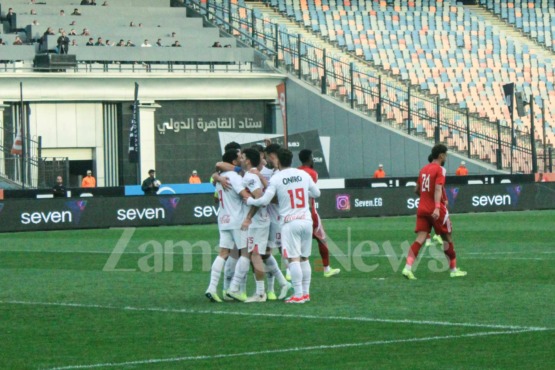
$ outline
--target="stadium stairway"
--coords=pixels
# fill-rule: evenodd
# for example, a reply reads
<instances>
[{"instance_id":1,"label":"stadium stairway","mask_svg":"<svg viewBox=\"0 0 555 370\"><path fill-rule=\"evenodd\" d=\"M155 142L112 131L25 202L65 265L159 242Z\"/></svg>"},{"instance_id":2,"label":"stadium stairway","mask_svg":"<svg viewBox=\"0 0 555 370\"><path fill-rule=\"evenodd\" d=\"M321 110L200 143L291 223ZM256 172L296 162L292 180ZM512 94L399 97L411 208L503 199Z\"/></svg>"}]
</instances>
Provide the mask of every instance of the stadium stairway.
<instances>
[{"instance_id":1,"label":"stadium stairway","mask_svg":"<svg viewBox=\"0 0 555 370\"><path fill-rule=\"evenodd\" d=\"M555 53L551 52L545 47L526 36L519 30L509 23L503 20L483 7L478 5L468 5L467 8L477 15L481 16L490 24L498 28L503 33L512 38L520 44L528 46L530 50L546 59L551 59L555 57Z\"/></svg>"}]
</instances>

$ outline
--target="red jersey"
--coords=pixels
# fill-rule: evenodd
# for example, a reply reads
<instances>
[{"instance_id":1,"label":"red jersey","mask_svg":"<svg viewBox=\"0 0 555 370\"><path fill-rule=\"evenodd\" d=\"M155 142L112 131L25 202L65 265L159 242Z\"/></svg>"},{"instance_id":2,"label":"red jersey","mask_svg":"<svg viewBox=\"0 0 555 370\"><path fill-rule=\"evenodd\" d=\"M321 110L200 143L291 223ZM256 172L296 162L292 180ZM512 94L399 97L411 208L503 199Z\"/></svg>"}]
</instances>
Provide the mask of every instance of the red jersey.
<instances>
[{"instance_id":1,"label":"red jersey","mask_svg":"<svg viewBox=\"0 0 555 370\"><path fill-rule=\"evenodd\" d=\"M437 163L432 162L421 169L418 179L417 184L420 194L419 207L418 205L417 215L424 216L428 216L432 214L435 208L435 189L436 185L445 185L445 176L446 170ZM440 201L444 208L446 201L445 191L443 191Z\"/></svg>"},{"instance_id":2,"label":"red jersey","mask_svg":"<svg viewBox=\"0 0 555 370\"><path fill-rule=\"evenodd\" d=\"M318 175L316 171L312 168L304 165L297 168L300 170L302 170L308 173L315 183L317 183L318 179Z\"/></svg>"}]
</instances>

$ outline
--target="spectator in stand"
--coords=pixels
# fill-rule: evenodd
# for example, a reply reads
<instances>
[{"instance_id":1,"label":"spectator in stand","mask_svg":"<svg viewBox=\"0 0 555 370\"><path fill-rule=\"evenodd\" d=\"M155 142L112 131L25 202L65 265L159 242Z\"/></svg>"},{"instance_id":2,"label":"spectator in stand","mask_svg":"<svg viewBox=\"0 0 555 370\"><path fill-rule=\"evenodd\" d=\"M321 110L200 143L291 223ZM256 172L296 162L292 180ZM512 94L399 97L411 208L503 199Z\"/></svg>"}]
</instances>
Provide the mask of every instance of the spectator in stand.
<instances>
[{"instance_id":1,"label":"spectator in stand","mask_svg":"<svg viewBox=\"0 0 555 370\"><path fill-rule=\"evenodd\" d=\"M131 27L135 27L135 24L132 20L129 25Z\"/></svg>"},{"instance_id":2,"label":"spectator in stand","mask_svg":"<svg viewBox=\"0 0 555 370\"><path fill-rule=\"evenodd\" d=\"M87 170L87 174L86 175L82 180L81 188L92 188L96 187L96 179L92 176L92 172L91 170Z\"/></svg>"},{"instance_id":3,"label":"spectator in stand","mask_svg":"<svg viewBox=\"0 0 555 370\"><path fill-rule=\"evenodd\" d=\"M212 46L214 48L222 48L222 46L220 42L216 41Z\"/></svg>"},{"instance_id":4,"label":"spectator in stand","mask_svg":"<svg viewBox=\"0 0 555 370\"><path fill-rule=\"evenodd\" d=\"M128 40L126 44L127 47L135 47L136 45L130 40Z\"/></svg>"},{"instance_id":5,"label":"spectator in stand","mask_svg":"<svg viewBox=\"0 0 555 370\"><path fill-rule=\"evenodd\" d=\"M56 183L53 187L52 189L54 197L66 197L67 192L66 188L63 183L63 179L62 176L57 176Z\"/></svg>"},{"instance_id":6,"label":"spectator in stand","mask_svg":"<svg viewBox=\"0 0 555 370\"><path fill-rule=\"evenodd\" d=\"M90 33L88 29L86 28L84 28L81 34L81 36L90 36Z\"/></svg>"},{"instance_id":7,"label":"spectator in stand","mask_svg":"<svg viewBox=\"0 0 555 370\"><path fill-rule=\"evenodd\" d=\"M104 1L102 5L103 6L109 6L108 2L106 1Z\"/></svg>"},{"instance_id":8,"label":"spectator in stand","mask_svg":"<svg viewBox=\"0 0 555 370\"><path fill-rule=\"evenodd\" d=\"M96 41L95 46L106 46L102 38L103 37L98 37L97 42Z\"/></svg>"},{"instance_id":9,"label":"spectator in stand","mask_svg":"<svg viewBox=\"0 0 555 370\"><path fill-rule=\"evenodd\" d=\"M88 0L82 0L80 4L81 5L90 5L90 1Z\"/></svg>"},{"instance_id":10,"label":"spectator in stand","mask_svg":"<svg viewBox=\"0 0 555 370\"><path fill-rule=\"evenodd\" d=\"M88 5L96 6L97 4L96 5L96 0L90 0L90 4Z\"/></svg>"},{"instance_id":11,"label":"spectator in stand","mask_svg":"<svg viewBox=\"0 0 555 370\"><path fill-rule=\"evenodd\" d=\"M379 164L378 168L374 173L373 178L385 178L386 176L386 174L384 170L383 169L383 164Z\"/></svg>"},{"instance_id":12,"label":"spectator in stand","mask_svg":"<svg viewBox=\"0 0 555 370\"><path fill-rule=\"evenodd\" d=\"M159 38L156 43L157 46L159 47L163 47L162 40Z\"/></svg>"},{"instance_id":13,"label":"spectator in stand","mask_svg":"<svg viewBox=\"0 0 555 370\"><path fill-rule=\"evenodd\" d=\"M76 25L77 24L75 20L74 20L69 24L72 26Z\"/></svg>"},{"instance_id":14,"label":"spectator in stand","mask_svg":"<svg viewBox=\"0 0 555 370\"><path fill-rule=\"evenodd\" d=\"M91 36L86 44L86 46L94 46L94 40Z\"/></svg>"},{"instance_id":15,"label":"spectator in stand","mask_svg":"<svg viewBox=\"0 0 555 370\"><path fill-rule=\"evenodd\" d=\"M125 41L122 39L120 39L120 40L116 46L121 47L125 47L126 45L125 46Z\"/></svg>"},{"instance_id":16,"label":"spectator in stand","mask_svg":"<svg viewBox=\"0 0 555 370\"><path fill-rule=\"evenodd\" d=\"M14 45L23 45L23 42L19 36L16 36L14 41L13 44Z\"/></svg>"},{"instance_id":17,"label":"spectator in stand","mask_svg":"<svg viewBox=\"0 0 555 370\"><path fill-rule=\"evenodd\" d=\"M80 11L79 12L78 8L75 8L73 12L72 14L71 12L71 15L80 16L82 15Z\"/></svg>"},{"instance_id":18,"label":"spectator in stand","mask_svg":"<svg viewBox=\"0 0 555 370\"><path fill-rule=\"evenodd\" d=\"M6 45L2 38L0 38L0 45Z\"/></svg>"},{"instance_id":19,"label":"spectator in stand","mask_svg":"<svg viewBox=\"0 0 555 370\"><path fill-rule=\"evenodd\" d=\"M148 39L145 39L143 43L142 45L141 43L141 47L152 47L152 45L150 44Z\"/></svg>"},{"instance_id":20,"label":"spectator in stand","mask_svg":"<svg viewBox=\"0 0 555 370\"><path fill-rule=\"evenodd\" d=\"M105 46L114 46L114 43L109 40L106 40Z\"/></svg>"},{"instance_id":21,"label":"spectator in stand","mask_svg":"<svg viewBox=\"0 0 555 370\"><path fill-rule=\"evenodd\" d=\"M13 9L14 8L9 8L7 13L6 14L5 18L8 23L9 27L9 31L10 31L14 28L15 24L14 25L16 15Z\"/></svg>"},{"instance_id":22,"label":"spectator in stand","mask_svg":"<svg viewBox=\"0 0 555 370\"><path fill-rule=\"evenodd\" d=\"M37 21L39 20L34 19L36 20L33 20L32 24L33 26L37 26L41 24Z\"/></svg>"},{"instance_id":23,"label":"spectator in stand","mask_svg":"<svg viewBox=\"0 0 555 370\"><path fill-rule=\"evenodd\" d=\"M462 161L456 171L456 176L467 176L468 174L468 170L465 166L465 161Z\"/></svg>"},{"instance_id":24,"label":"spectator in stand","mask_svg":"<svg viewBox=\"0 0 555 370\"><path fill-rule=\"evenodd\" d=\"M172 38L175 38L176 36L176 32L172 32L171 35Z\"/></svg>"},{"instance_id":25,"label":"spectator in stand","mask_svg":"<svg viewBox=\"0 0 555 370\"><path fill-rule=\"evenodd\" d=\"M140 23L136 26L140 28L144 26L142 25L144 24Z\"/></svg>"},{"instance_id":26,"label":"spectator in stand","mask_svg":"<svg viewBox=\"0 0 555 370\"><path fill-rule=\"evenodd\" d=\"M75 30L76 29L71 29L71 32L70 30L69 35L74 36L78 35L77 34Z\"/></svg>"},{"instance_id":27,"label":"spectator in stand","mask_svg":"<svg viewBox=\"0 0 555 370\"><path fill-rule=\"evenodd\" d=\"M193 170L191 175L189 179L189 184L201 184L202 182L196 170Z\"/></svg>"},{"instance_id":28,"label":"spectator in stand","mask_svg":"<svg viewBox=\"0 0 555 370\"><path fill-rule=\"evenodd\" d=\"M69 43L70 41L65 32L62 32L61 36L58 38L57 43L58 53L61 54L68 54L69 47Z\"/></svg>"},{"instance_id":29,"label":"spectator in stand","mask_svg":"<svg viewBox=\"0 0 555 370\"><path fill-rule=\"evenodd\" d=\"M541 172L539 172L538 175L538 182L546 182L548 181L545 175Z\"/></svg>"},{"instance_id":30,"label":"spectator in stand","mask_svg":"<svg viewBox=\"0 0 555 370\"><path fill-rule=\"evenodd\" d=\"M62 8L62 10L60 10L59 15L61 16L65 16L65 12Z\"/></svg>"},{"instance_id":31,"label":"spectator in stand","mask_svg":"<svg viewBox=\"0 0 555 370\"><path fill-rule=\"evenodd\" d=\"M181 45L177 39L172 45L172 47L181 47Z\"/></svg>"},{"instance_id":32,"label":"spectator in stand","mask_svg":"<svg viewBox=\"0 0 555 370\"><path fill-rule=\"evenodd\" d=\"M77 40L76 39L72 39L71 46L78 46Z\"/></svg>"},{"instance_id":33,"label":"spectator in stand","mask_svg":"<svg viewBox=\"0 0 555 370\"><path fill-rule=\"evenodd\" d=\"M35 9L31 9L30 12L31 15L37 15L37 13Z\"/></svg>"}]
</instances>

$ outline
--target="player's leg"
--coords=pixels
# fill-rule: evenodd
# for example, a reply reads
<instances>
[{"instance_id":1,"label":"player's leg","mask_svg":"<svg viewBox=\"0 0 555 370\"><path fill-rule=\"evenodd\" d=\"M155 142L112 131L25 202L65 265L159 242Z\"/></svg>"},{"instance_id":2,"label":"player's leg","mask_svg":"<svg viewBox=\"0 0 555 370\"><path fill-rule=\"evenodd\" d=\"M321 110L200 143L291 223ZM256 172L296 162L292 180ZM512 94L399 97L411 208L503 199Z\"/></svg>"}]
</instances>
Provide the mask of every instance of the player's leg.
<instances>
[{"instance_id":1,"label":"player's leg","mask_svg":"<svg viewBox=\"0 0 555 370\"><path fill-rule=\"evenodd\" d=\"M210 283L208 288L205 294L207 298L214 302L223 302L220 298L217 293L217 289L222 270L224 266L225 262L229 255L230 250L234 245L233 241L230 236L226 231L220 231L220 250L218 255L215 259L212 265L211 272Z\"/></svg>"},{"instance_id":2,"label":"player's leg","mask_svg":"<svg viewBox=\"0 0 555 370\"><path fill-rule=\"evenodd\" d=\"M246 299L246 302L265 302L267 298L265 290L265 268L261 254L265 254L268 241L269 228L251 228L249 227L247 240L248 250L254 270L256 287L256 291L254 295Z\"/></svg>"},{"instance_id":3,"label":"player's leg","mask_svg":"<svg viewBox=\"0 0 555 370\"><path fill-rule=\"evenodd\" d=\"M319 216L317 212L313 211L312 214L312 219L313 223L312 228L312 236L316 241L318 245L320 255L322 259L322 263L324 268L324 277L330 277L339 274L341 270L336 268L336 269L330 267L329 258L329 249L327 244L326 235L323 225Z\"/></svg>"},{"instance_id":4,"label":"player's leg","mask_svg":"<svg viewBox=\"0 0 555 370\"><path fill-rule=\"evenodd\" d=\"M291 274L291 282L293 286L294 292L293 296L285 300L286 303L304 303L303 296L302 283L303 277L301 265L301 236L297 226L299 222L293 221L282 225L282 245L284 256L288 258L289 262L289 267Z\"/></svg>"},{"instance_id":5,"label":"player's leg","mask_svg":"<svg viewBox=\"0 0 555 370\"><path fill-rule=\"evenodd\" d=\"M222 294L224 300L233 300L227 296L227 292L229 289L235 270L237 262L239 258L239 250L235 245L230 251L229 257L227 259L224 266L224 275L223 290Z\"/></svg>"},{"instance_id":6,"label":"player's leg","mask_svg":"<svg viewBox=\"0 0 555 370\"><path fill-rule=\"evenodd\" d=\"M432 225L430 220L427 217L417 216L417 219L415 231L417 233L417 237L411 246L408 252L406 260L406 264L402 272L403 277L404 276L411 281L416 279L412 270L412 266L417 257L420 250L422 246L425 242L427 235L430 233Z\"/></svg>"},{"instance_id":7,"label":"player's leg","mask_svg":"<svg viewBox=\"0 0 555 370\"><path fill-rule=\"evenodd\" d=\"M452 236L452 225L447 211L442 210L438 219L434 224L434 229L436 230L436 234L440 234L443 240L443 246L444 252L449 261L450 275L452 277L459 277L466 276L468 272L458 269L457 266L456 253Z\"/></svg>"},{"instance_id":8,"label":"player's leg","mask_svg":"<svg viewBox=\"0 0 555 370\"><path fill-rule=\"evenodd\" d=\"M232 298L239 301L246 301L246 293L241 287L249 270L250 264L250 260L247 249L246 240L247 231L237 229L231 231L236 245L239 250L240 254L230 286L227 292L227 295Z\"/></svg>"},{"instance_id":9,"label":"player's leg","mask_svg":"<svg viewBox=\"0 0 555 370\"><path fill-rule=\"evenodd\" d=\"M310 293L311 275L312 271L311 266L309 262L309 258L311 254L312 244L312 231L308 224L301 230L301 260L300 264L303 277L302 280L303 300L306 302L310 302Z\"/></svg>"}]
</instances>

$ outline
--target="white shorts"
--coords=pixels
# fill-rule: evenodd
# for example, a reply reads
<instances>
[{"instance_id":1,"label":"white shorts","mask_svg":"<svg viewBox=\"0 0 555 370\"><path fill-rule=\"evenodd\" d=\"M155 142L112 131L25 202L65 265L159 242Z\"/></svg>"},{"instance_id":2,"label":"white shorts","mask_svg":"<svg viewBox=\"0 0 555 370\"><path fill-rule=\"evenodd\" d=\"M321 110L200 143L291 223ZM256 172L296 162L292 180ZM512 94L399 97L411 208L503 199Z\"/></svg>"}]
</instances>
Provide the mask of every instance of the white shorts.
<instances>
[{"instance_id":1,"label":"white shorts","mask_svg":"<svg viewBox=\"0 0 555 370\"><path fill-rule=\"evenodd\" d=\"M303 221L301 220L295 220L284 224L283 223L281 232L282 252L285 258L309 257L311 255L312 243L312 222Z\"/></svg>"},{"instance_id":2,"label":"white shorts","mask_svg":"<svg viewBox=\"0 0 555 370\"><path fill-rule=\"evenodd\" d=\"M240 229L232 229L230 230L220 230L220 239L219 244L220 248L230 249L230 250L237 246L237 249L244 249L247 245L247 232Z\"/></svg>"},{"instance_id":3,"label":"white shorts","mask_svg":"<svg viewBox=\"0 0 555 370\"><path fill-rule=\"evenodd\" d=\"M249 227L247 234L247 242L248 252L251 253L256 249L257 253L261 255L266 254L266 249L268 245L268 240L270 231L269 227L253 228Z\"/></svg>"},{"instance_id":4,"label":"white shorts","mask_svg":"<svg viewBox=\"0 0 555 370\"><path fill-rule=\"evenodd\" d=\"M272 222L270 223L269 236L269 241L268 246L271 248L280 248L281 246L281 224Z\"/></svg>"}]
</instances>

